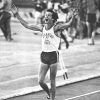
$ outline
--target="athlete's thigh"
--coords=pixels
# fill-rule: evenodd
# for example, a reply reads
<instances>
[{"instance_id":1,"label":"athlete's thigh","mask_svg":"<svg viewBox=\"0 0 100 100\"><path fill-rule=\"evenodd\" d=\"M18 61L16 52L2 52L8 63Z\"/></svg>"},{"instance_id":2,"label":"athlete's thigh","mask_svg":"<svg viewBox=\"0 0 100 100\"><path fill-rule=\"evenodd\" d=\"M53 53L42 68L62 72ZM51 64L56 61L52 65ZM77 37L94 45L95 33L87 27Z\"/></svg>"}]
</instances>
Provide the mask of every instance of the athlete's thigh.
<instances>
[{"instance_id":1,"label":"athlete's thigh","mask_svg":"<svg viewBox=\"0 0 100 100\"><path fill-rule=\"evenodd\" d=\"M42 63L40 64L39 75L39 80L44 80L47 72L49 68L47 64Z\"/></svg>"},{"instance_id":2,"label":"athlete's thigh","mask_svg":"<svg viewBox=\"0 0 100 100\"><path fill-rule=\"evenodd\" d=\"M51 65L50 66L50 79L52 80L56 78L57 70L58 63L56 63Z\"/></svg>"}]
</instances>

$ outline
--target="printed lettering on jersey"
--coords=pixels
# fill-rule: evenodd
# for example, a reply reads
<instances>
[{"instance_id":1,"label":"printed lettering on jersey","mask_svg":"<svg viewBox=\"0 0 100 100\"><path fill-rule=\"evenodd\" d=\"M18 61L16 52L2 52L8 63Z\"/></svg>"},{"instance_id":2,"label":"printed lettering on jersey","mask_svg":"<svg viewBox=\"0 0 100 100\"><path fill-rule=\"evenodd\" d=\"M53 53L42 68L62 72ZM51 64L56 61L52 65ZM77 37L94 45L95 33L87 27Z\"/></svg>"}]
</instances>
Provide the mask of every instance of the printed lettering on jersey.
<instances>
[{"instance_id":1,"label":"printed lettering on jersey","mask_svg":"<svg viewBox=\"0 0 100 100\"><path fill-rule=\"evenodd\" d=\"M45 39L44 43L47 44L51 45L50 44L50 39L53 39L55 37L50 33L47 33L43 34L43 36L44 40Z\"/></svg>"},{"instance_id":2,"label":"printed lettering on jersey","mask_svg":"<svg viewBox=\"0 0 100 100\"><path fill-rule=\"evenodd\" d=\"M43 38L47 38L47 40L50 36L50 38L54 38L54 36L50 33L45 33L44 35L43 33Z\"/></svg>"}]
</instances>

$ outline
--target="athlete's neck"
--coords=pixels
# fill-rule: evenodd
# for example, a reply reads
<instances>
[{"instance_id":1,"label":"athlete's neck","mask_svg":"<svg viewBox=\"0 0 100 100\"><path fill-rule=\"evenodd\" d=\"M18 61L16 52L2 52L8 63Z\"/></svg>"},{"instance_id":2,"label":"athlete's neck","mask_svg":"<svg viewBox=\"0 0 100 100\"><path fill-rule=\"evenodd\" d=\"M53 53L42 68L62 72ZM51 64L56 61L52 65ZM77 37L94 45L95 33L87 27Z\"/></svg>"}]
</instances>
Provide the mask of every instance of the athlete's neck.
<instances>
[{"instance_id":1,"label":"athlete's neck","mask_svg":"<svg viewBox=\"0 0 100 100\"><path fill-rule=\"evenodd\" d=\"M55 23L50 24L52 23L48 24L45 24L45 29L48 30L52 28L54 24Z\"/></svg>"}]
</instances>

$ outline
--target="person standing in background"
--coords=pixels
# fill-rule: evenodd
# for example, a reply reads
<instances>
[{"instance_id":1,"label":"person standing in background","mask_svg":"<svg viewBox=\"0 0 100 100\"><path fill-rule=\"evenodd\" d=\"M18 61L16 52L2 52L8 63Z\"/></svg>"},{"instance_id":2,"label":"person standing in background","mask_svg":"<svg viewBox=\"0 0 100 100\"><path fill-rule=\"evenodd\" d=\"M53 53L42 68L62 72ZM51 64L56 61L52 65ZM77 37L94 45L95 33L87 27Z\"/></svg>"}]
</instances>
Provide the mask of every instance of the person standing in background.
<instances>
[{"instance_id":1,"label":"person standing in background","mask_svg":"<svg viewBox=\"0 0 100 100\"><path fill-rule=\"evenodd\" d=\"M89 42L88 40L88 45L94 45L94 38L96 30L96 0L87 0L87 24L88 32L88 36Z\"/></svg>"},{"instance_id":2,"label":"person standing in background","mask_svg":"<svg viewBox=\"0 0 100 100\"><path fill-rule=\"evenodd\" d=\"M11 28L10 24L11 18L11 13L10 12L11 8L12 0L0 0L0 27L4 35L6 40L9 41L13 40L11 36Z\"/></svg>"},{"instance_id":3,"label":"person standing in background","mask_svg":"<svg viewBox=\"0 0 100 100\"><path fill-rule=\"evenodd\" d=\"M97 11L96 13L97 21L96 19L97 23L97 28L100 27L100 0L96 0L97 5L96 9L97 7Z\"/></svg>"}]
</instances>

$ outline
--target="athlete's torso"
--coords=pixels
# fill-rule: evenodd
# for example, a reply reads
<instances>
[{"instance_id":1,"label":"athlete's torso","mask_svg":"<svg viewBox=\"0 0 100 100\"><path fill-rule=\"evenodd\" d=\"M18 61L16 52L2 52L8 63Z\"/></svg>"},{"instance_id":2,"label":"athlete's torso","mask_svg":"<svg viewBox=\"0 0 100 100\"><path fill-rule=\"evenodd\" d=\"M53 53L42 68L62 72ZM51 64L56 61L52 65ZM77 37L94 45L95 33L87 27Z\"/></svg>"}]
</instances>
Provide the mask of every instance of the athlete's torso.
<instances>
[{"instance_id":1,"label":"athlete's torso","mask_svg":"<svg viewBox=\"0 0 100 100\"><path fill-rule=\"evenodd\" d=\"M42 40L42 51L47 52L57 51L58 50L59 42L60 41L59 37L56 36L54 32L54 27L50 28L52 29L46 30L45 27L43 27Z\"/></svg>"}]
</instances>

